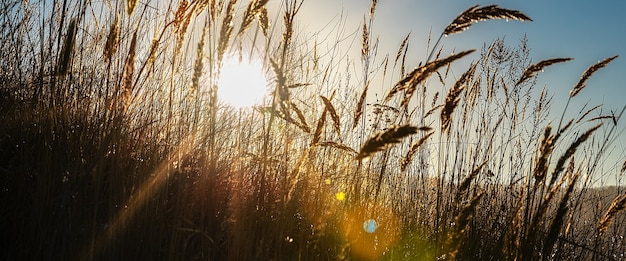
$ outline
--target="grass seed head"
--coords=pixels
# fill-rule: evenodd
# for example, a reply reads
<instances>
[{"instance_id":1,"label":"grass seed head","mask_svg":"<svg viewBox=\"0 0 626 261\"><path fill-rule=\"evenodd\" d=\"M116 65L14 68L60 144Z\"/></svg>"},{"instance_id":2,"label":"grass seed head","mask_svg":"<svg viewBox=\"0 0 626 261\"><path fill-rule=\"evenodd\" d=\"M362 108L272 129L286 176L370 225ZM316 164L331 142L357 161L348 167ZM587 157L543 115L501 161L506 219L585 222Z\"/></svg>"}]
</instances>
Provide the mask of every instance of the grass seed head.
<instances>
[{"instance_id":1,"label":"grass seed head","mask_svg":"<svg viewBox=\"0 0 626 261\"><path fill-rule=\"evenodd\" d=\"M57 75L65 75L70 67L72 54L73 53L76 35L76 19L72 19L68 27L61 51L57 66Z\"/></svg>"},{"instance_id":2,"label":"grass seed head","mask_svg":"<svg viewBox=\"0 0 626 261\"><path fill-rule=\"evenodd\" d=\"M531 65L527 68L526 69L522 75L522 76L515 85L515 86L519 86L521 84L534 76L536 72L542 71L545 67L558 63L566 62L574 59L572 58L555 58L551 59L543 60L535 64Z\"/></svg>"},{"instance_id":3,"label":"grass seed head","mask_svg":"<svg viewBox=\"0 0 626 261\"><path fill-rule=\"evenodd\" d=\"M434 134L434 132L430 132L423 137L413 143L410 148L406 155L401 161L400 163L401 167L401 171L405 171L412 160L412 159L414 155L423 144Z\"/></svg>"},{"instance_id":4,"label":"grass seed head","mask_svg":"<svg viewBox=\"0 0 626 261\"><path fill-rule=\"evenodd\" d=\"M587 79L591 77L596 71L604 67L610 63L612 61L618 57L618 55L615 55L615 56L607 58L593 65L587 69L585 71L582 75L581 78L573 88L570 92L570 97L573 97L577 95L582 89L586 87L586 83Z\"/></svg>"},{"instance_id":5,"label":"grass seed head","mask_svg":"<svg viewBox=\"0 0 626 261\"><path fill-rule=\"evenodd\" d=\"M618 196L613 200L610 206L605 213L600 221L598 225L598 234L603 235L606 231L613 220L619 212L625 209L626 209L626 194L623 195L619 196Z\"/></svg>"},{"instance_id":6,"label":"grass seed head","mask_svg":"<svg viewBox=\"0 0 626 261\"><path fill-rule=\"evenodd\" d=\"M118 16L116 16L113 23L111 24L105 45L104 52L104 56L107 61L110 61L111 57L114 55L117 50L119 38L120 30L118 18Z\"/></svg>"},{"instance_id":7,"label":"grass seed head","mask_svg":"<svg viewBox=\"0 0 626 261\"><path fill-rule=\"evenodd\" d=\"M532 19L519 11L500 8L496 5L491 5L479 8L479 4L471 7L463 12L452 21L444 30L444 35L449 35L461 32L469 28L472 24L474 22L497 19L507 19L523 21L532 21Z\"/></svg>"},{"instance_id":8,"label":"grass seed head","mask_svg":"<svg viewBox=\"0 0 626 261\"><path fill-rule=\"evenodd\" d=\"M367 158L371 156L375 153L383 150L392 144L399 143L401 139L410 135L418 132L418 128L413 126L407 125L402 126L393 126L379 133L367 140L361 148L359 152L356 157L356 160L361 160Z\"/></svg>"}]
</instances>

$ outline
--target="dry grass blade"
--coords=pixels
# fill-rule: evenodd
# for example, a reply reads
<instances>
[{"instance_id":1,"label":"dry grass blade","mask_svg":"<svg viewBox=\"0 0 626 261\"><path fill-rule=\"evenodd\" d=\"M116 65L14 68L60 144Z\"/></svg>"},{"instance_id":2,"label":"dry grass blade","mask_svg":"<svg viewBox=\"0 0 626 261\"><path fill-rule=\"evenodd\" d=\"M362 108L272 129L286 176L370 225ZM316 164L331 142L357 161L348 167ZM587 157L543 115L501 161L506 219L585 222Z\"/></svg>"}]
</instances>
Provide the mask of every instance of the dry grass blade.
<instances>
[{"instance_id":1,"label":"dry grass blade","mask_svg":"<svg viewBox=\"0 0 626 261\"><path fill-rule=\"evenodd\" d=\"M364 103L366 98L369 85L369 81L368 81L361 94L356 107L354 115L353 128L353 129L356 128L357 125L359 120L363 113L364 107Z\"/></svg>"},{"instance_id":2,"label":"dry grass blade","mask_svg":"<svg viewBox=\"0 0 626 261\"><path fill-rule=\"evenodd\" d=\"M337 112L332 104L329 99L325 97L320 95L320 97L323 101L326 109L330 114L331 118L333 121L333 127L335 130L338 136L341 136L340 127L340 119Z\"/></svg>"},{"instance_id":3,"label":"dry grass blade","mask_svg":"<svg viewBox=\"0 0 626 261\"><path fill-rule=\"evenodd\" d=\"M358 153L354 149L344 144L341 144L336 142L326 141L327 142L322 142L315 144L317 145L325 147L330 147L346 151L346 152L350 152L351 154L355 155Z\"/></svg>"},{"instance_id":4,"label":"dry grass blade","mask_svg":"<svg viewBox=\"0 0 626 261\"><path fill-rule=\"evenodd\" d=\"M611 115L600 115L602 116L598 116L590 119L586 122L599 121L597 120L609 119L613 120L615 118Z\"/></svg>"},{"instance_id":5,"label":"dry grass blade","mask_svg":"<svg viewBox=\"0 0 626 261\"><path fill-rule=\"evenodd\" d=\"M412 160L412 159L414 155L417 151L419 147L425 143L434 133L435 132L430 132L420 139L416 141L412 144L410 149L407 153L405 157L401 160L400 165L401 163L401 171L405 171L408 166Z\"/></svg>"},{"instance_id":6,"label":"dry grass blade","mask_svg":"<svg viewBox=\"0 0 626 261\"><path fill-rule=\"evenodd\" d=\"M623 195L619 196L618 196L613 200L610 206L603 216L598 225L598 232L600 235L604 234L615 217L619 212L625 209L626 209L626 194Z\"/></svg>"},{"instance_id":7,"label":"dry grass blade","mask_svg":"<svg viewBox=\"0 0 626 261\"><path fill-rule=\"evenodd\" d=\"M320 141L322 132L323 131L326 120L328 109L325 107L317 123L317 124L313 137L311 144L312 146L317 144ZM333 98L335 94L335 92L333 92L330 97Z\"/></svg>"},{"instance_id":8,"label":"dry grass blade","mask_svg":"<svg viewBox=\"0 0 626 261\"><path fill-rule=\"evenodd\" d=\"M418 128L413 126L407 125L402 126L393 126L384 131L377 134L371 138L367 140L361 148L357 156L356 155L356 160L361 160L369 157L375 153L384 150L389 144L399 143L401 139L412 134L417 134Z\"/></svg>"},{"instance_id":9,"label":"dry grass blade","mask_svg":"<svg viewBox=\"0 0 626 261\"><path fill-rule=\"evenodd\" d=\"M546 86L544 86L540 94L539 98L537 102L537 106L535 110L535 114L538 115L542 115L547 106L550 102L550 98L547 98L547 95Z\"/></svg>"},{"instance_id":10,"label":"dry grass blade","mask_svg":"<svg viewBox=\"0 0 626 261\"><path fill-rule=\"evenodd\" d=\"M626 172L626 161L625 159L621 168L620 173L624 174L622 173Z\"/></svg>"},{"instance_id":11,"label":"dry grass blade","mask_svg":"<svg viewBox=\"0 0 626 261\"><path fill-rule=\"evenodd\" d=\"M72 19L69 24L65 38L63 44L57 66L57 75L65 75L69 69L71 57L73 52L76 33L76 19Z\"/></svg>"},{"instance_id":12,"label":"dry grass blade","mask_svg":"<svg viewBox=\"0 0 626 261\"><path fill-rule=\"evenodd\" d=\"M545 67L558 63L566 62L571 60L574 58L552 58L554 59L549 59L541 61L538 63L531 65L527 68L525 70L522 76L514 86L518 86L532 77L533 77L536 72L542 71Z\"/></svg>"},{"instance_id":13,"label":"dry grass blade","mask_svg":"<svg viewBox=\"0 0 626 261\"><path fill-rule=\"evenodd\" d=\"M401 91L405 91L405 97L402 104L408 103L408 100L415 90L419 84L429 77L429 76L440 68L449 64L456 60L461 58L475 51L476 50L467 50L450 56L446 58L442 59L438 59L434 61L428 63L413 70L405 77L398 82L394 86L389 92L386 96L385 101L389 101L393 95L397 94Z\"/></svg>"},{"instance_id":14,"label":"dry grass blade","mask_svg":"<svg viewBox=\"0 0 626 261\"><path fill-rule=\"evenodd\" d=\"M452 119L452 114L458 103L460 99L460 95L464 88L466 84L474 74L478 63L475 63L456 81L454 85L449 91L446 97L445 103L441 113L441 128L442 132L449 132Z\"/></svg>"},{"instance_id":15,"label":"dry grass blade","mask_svg":"<svg viewBox=\"0 0 626 261\"><path fill-rule=\"evenodd\" d=\"M590 113L599 108L603 105L599 104L588 110L584 113L579 118L576 122L576 123L580 123L582 120L583 119L590 114Z\"/></svg>"},{"instance_id":16,"label":"dry grass blade","mask_svg":"<svg viewBox=\"0 0 626 261\"><path fill-rule=\"evenodd\" d=\"M618 57L618 55L609 58L607 58L593 65L586 70L584 72L581 77L581 78L578 82L570 92L570 97L573 97L577 95L582 89L586 87L586 83L587 79L591 77L596 71L604 67L612 61Z\"/></svg>"},{"instance_id":17,"label":"dry grass blade","mask_svg":"<svg viewBox=\"0 0 626 261\"><path fill-rule=\"evenodd\" d=\"M117 15L114 21L111 25L107 39L105 45L104 52L104 56L107 61L110 61L111 57L114 55L117 50L119 38L120 29Z\"/></svg>"},{"instance_id":18,"label":"dry grass blade","mask_svg":"<svg viewBox=\"0 0 626 261\"><path fill-rule=\"evenodd\" d=\"M406 45L404 50L403 51L402 58L400 66L400 75L405 75L406 59L408 51L408 45ZM420 63L421 65L421 62Z\"/></svg>"},{"instance_id":19,"label":"dry grass blade","mask_svg":"<svg viewBox=\"0 0 626 261\"><path fill-rule=\"evenodd\" d=\"M445 29L443 35L449 35L461 32L469 28L472 24L474 22L497 19L507 19L523 21L532 21L532 19L519 11L500 8L496 5L491 5L479 8L476 4L475 6L471 7L463 12L452 21Z\"/></svg>"}]
</instances>

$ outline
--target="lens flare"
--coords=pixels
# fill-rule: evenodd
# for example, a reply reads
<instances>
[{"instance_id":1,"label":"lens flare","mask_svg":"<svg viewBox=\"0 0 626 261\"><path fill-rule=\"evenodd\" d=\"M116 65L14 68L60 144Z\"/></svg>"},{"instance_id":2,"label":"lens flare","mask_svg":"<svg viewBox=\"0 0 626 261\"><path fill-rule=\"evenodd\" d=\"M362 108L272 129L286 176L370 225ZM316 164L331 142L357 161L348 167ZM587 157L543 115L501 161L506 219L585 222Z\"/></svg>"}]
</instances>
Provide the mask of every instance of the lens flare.
<instances>
[{"instance_id":1,"label":"lens flare","mask_svg":"<svg viewBox=\"0 0 626 261\"><path fill-rule=\"evenodd\" d=\"M344 192L337 192L335 196L337 200L341 201L345 200L346 196Z\"/></svg>"},{"instance_id":2,"label":"lens flare","mask_svg":"<svg viewBox=\"0 0 626 261\"><path fill-rule=\"evenodd\" d=\"M368 260L372 260L380 258L385 252L393 248L400 238L401 230L401 223L395 214L390 210L382 206L378 206L373 210L362 207L356 207L346 212L341 224L341 234L348 243L350 247L350 253L356 257Z\"/></svg>"},{"instance_id":3,"label":"lens flare","mask_svg":"<svg viewBox=\"0 0 626 261\"><path fill-rule=\"evenodd\" d=\"M373 219L367 219L363 224L363 228L366 232L372 234L370 233L375 233L377 228L378 228L378 223Z\"/></svg>"}]
</instances>

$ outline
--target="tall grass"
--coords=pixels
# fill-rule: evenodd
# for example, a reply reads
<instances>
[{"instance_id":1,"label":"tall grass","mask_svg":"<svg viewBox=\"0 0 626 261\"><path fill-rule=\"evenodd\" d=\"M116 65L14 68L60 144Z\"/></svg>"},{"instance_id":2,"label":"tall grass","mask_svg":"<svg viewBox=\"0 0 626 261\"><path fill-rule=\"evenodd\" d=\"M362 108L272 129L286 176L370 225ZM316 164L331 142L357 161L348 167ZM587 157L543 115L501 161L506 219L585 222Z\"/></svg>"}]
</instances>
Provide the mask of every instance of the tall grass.
<instances>
[{"instance_id":1,"label":"tall grass","mask_svg":"<svg viewBox=\"0 0 626 261\"><path fill-rule=\"evenodd\" d=\"M566 105L558 124L549 122L553 94L536 86L536 74L571 58L554 58L532 64L526 37L513 47L501 39L490 40L480 49L441 55L440 36L424 60L407 72L409 34L400 44L393 61L379 50L375 19L378 1L371 1L360 28L360 56L361 66L322 48L339 49L342 32L322 44L299 30L298 14L305 11L301 0L284 0L276 11L267 7L269 1L103 1L1 1L0 57L0 146L2 259L13 260L411 260L453 259L464 260L620 260L626 253L623 187L593 188L595 178L624 174L624 162L615 162L615 171L599 167L610 158L612 145L621 132L622 107L610 115L600 114L602 105L581 109L574 119L566 119ZM219 101L218 82L224 61L230 54L261 58L271 83L266 101L253 108L237 110ZM441 36L461 33L475 22L497 19L532 20L521 12L492 5L471 7L452 20ZM589 67L567 97L568 103L586 88L585 80L614 60L616 55ZM369 99L372 86L392 82L382 102ZM474 61L455 79L456 61L473 55Z\"/></svg>"}]
</instances>

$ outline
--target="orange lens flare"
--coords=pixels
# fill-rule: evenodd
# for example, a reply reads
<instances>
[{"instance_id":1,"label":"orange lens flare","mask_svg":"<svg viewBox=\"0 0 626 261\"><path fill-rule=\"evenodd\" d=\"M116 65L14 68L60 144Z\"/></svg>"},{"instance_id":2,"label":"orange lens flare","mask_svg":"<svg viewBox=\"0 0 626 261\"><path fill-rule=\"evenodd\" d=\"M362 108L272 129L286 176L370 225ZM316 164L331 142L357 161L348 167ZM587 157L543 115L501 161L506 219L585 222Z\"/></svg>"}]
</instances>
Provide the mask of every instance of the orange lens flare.
<instances>
[{"instance_id":1,"label":"orange lens flare","mask_svg":"<svg viewBox=\"0 0 626 261\"><path fill-rule=\"evenodd\" d=\"M401 232L401 224L396 215L386 208L378 206L375 210L368 210L362 207L356 207L346 212L341 224L341 234L348 243L350 248L351 254L357 257L370 260L376 259L380 257L398 242Z\"/></svg>"}]
</instances>

